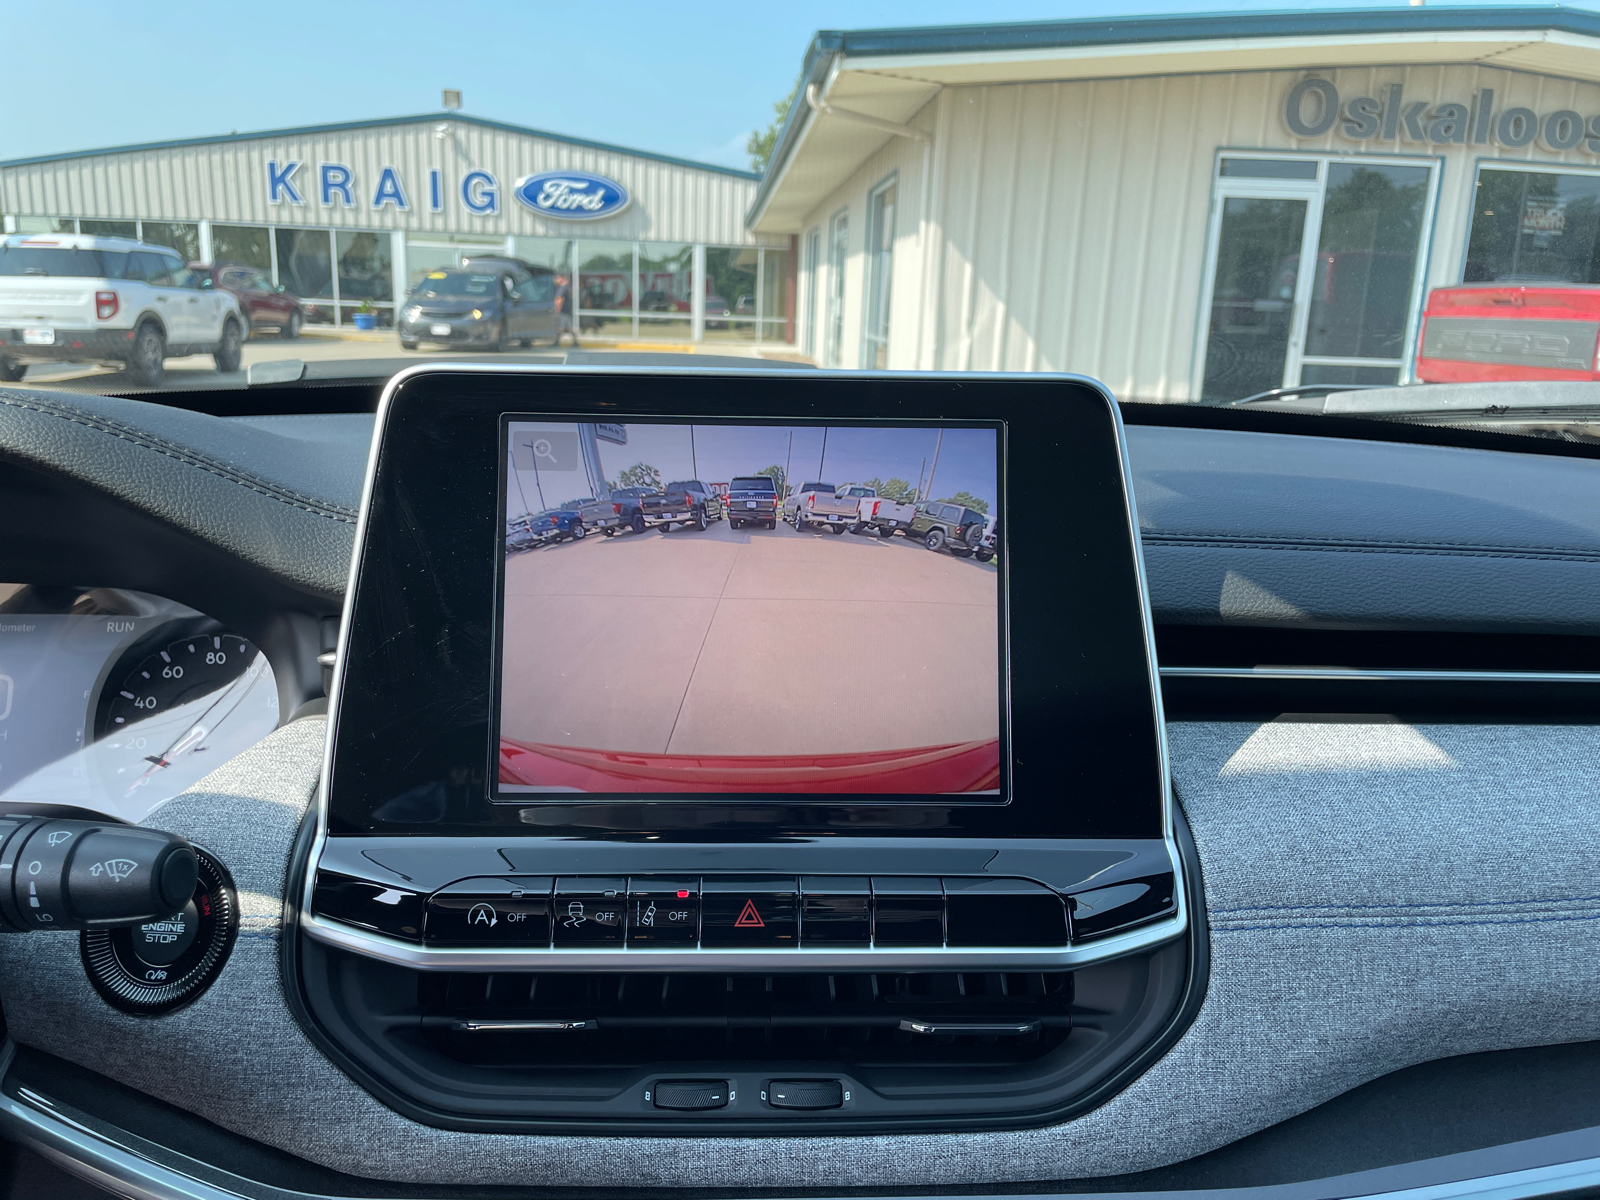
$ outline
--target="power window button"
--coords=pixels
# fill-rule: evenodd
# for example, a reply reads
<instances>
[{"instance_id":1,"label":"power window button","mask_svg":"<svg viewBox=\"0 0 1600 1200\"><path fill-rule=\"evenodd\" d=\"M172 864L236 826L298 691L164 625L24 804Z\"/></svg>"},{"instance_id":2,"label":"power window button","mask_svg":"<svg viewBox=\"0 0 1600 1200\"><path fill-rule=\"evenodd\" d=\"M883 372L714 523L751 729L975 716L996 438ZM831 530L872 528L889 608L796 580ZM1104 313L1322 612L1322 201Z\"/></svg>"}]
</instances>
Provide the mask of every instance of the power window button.
<instances>
[{"instance_id":1,"label":"power window button","mask_svg":"<svg viewBox=\"0 0 1600 1200\"><path fill-rule=\"evenodd\" d=\"M769 1083L767 1089L767 1101L772 1107L794 1109L824 1109L841 1107L843 1103L843 1085L837 1080L820 1081L812 1080L774 1080Z\"/></svg>"}]
</instances>

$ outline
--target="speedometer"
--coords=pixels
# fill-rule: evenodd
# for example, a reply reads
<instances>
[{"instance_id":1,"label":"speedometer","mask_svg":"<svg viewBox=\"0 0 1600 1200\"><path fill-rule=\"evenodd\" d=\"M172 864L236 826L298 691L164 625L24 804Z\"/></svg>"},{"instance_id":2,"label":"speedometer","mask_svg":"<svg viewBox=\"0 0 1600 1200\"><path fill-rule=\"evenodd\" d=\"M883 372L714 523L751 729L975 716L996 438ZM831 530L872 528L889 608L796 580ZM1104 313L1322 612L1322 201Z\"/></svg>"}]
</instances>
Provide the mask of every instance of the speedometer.
<instances>
[{"instance_id":1,"label":"speedometer","mask_svg":"<svg viewBox=\"0 0 1600 1200\"><path fill-rule=\"evenodd\" d=\"M121 681L113 680L97 733L100 737L225 688L248 670L258 653L248 640L231 633L217 632L173 640L142 659Z\"/></svg>"}]
</instances>

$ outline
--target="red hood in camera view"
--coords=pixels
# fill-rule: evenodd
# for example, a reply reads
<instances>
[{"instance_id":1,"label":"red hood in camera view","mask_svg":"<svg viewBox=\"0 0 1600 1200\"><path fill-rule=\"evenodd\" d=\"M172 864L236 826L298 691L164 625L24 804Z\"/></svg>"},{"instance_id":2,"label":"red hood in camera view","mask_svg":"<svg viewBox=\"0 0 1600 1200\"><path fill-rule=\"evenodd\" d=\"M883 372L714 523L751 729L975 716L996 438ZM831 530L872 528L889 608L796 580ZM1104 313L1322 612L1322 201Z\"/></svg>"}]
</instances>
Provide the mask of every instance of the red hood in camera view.
<instances>
[{"instance_id":1,"label":"red hood in camera view","mask_svg":"<svg viewBox=\"0 0 1600 1200\"><path fill-rule=\"evenodd\" d=\"M522 743L502 738L499 757L499 779L502 784L572 788L587 792L712 793L716 792L941 794L992 791L999 786L999 743L997 739L873 752L796 755L708 755L654 754Z\"/></svg>"}]
</instances>

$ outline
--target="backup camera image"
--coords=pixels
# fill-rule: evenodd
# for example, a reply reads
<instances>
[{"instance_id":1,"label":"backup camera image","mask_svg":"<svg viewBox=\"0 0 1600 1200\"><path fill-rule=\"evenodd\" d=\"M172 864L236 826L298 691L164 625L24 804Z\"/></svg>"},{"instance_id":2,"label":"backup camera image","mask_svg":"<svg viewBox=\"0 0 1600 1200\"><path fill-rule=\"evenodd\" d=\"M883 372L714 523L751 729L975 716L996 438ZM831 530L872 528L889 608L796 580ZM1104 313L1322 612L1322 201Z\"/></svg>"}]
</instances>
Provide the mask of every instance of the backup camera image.
<instances>
[{"instance_id":1,"label":"backup camera image","mask_svg":"<svg viewBox=\"0 0 1600 1200\"><path fill-rule=\"evenodd\" d=\"M500 598L498 795L525 800L530 794L815 793L1001 796L1003 541L999 489L999 435L996 427L630 423L582 424L511 418L505 422L505 561Z\"/></svg>"}]
</instances>

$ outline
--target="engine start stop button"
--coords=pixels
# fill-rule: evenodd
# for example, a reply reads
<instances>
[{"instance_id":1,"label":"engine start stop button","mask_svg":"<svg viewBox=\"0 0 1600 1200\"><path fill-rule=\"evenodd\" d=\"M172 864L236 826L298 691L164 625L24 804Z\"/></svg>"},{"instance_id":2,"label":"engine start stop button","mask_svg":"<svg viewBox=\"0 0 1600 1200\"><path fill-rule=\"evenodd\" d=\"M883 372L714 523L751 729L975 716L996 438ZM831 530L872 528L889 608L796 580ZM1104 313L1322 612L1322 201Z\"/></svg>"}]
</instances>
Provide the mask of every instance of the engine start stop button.
<instances>
[{"instance_id":1,"label":"engine start stop button","mask_svg":"<svg viewBox=\"0 0 1600 1200\"><path fill-rule=\"evenodd\" d=\"M133 950L140 960L153 966L166 966L176 961L194 942L198 932L200 918L195 901L191 899L180 911L172 916L136 926L131 931Z\"/></svg>"}]
</instances>

